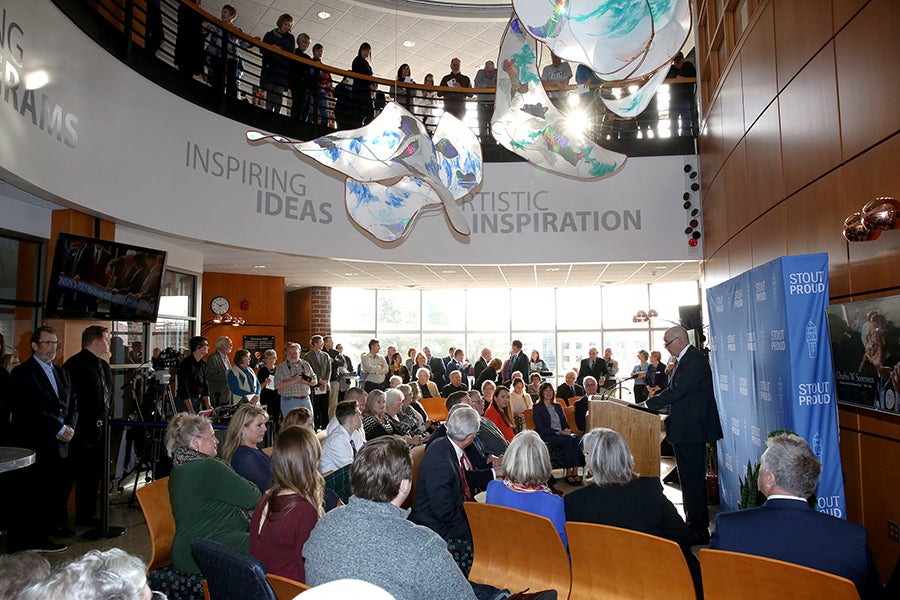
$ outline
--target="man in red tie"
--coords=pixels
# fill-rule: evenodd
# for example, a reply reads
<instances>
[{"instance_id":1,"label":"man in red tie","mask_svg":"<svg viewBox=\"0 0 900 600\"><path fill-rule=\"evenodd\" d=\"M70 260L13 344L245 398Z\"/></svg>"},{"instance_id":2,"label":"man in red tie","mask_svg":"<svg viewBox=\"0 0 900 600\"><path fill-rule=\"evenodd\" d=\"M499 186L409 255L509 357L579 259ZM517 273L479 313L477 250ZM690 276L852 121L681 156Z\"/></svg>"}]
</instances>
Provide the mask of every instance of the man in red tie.
<instances>
[{"instance_id":1,"label":"man in red tie","mask_svg":"<svg viewBox=\"0 0 900 600\"><path fill-rule=\"evenodd\" d=\"M428 527L437 533L447 542L449 550L465 575L469 572L472 562L472 544L471 535L463 506L464 502L472 499L471 490L477 488L483 489L491 479L505 475L501 466L490 469L474 469L466 457L465 449L473 443L481 425L480 417L475 409L464 403L453 406L446 422L447 436L439 438L429 445L421 462L416 483L416 492L410 518L415 523Z\"/></svg>"},{"instance_id":2,"label":"man in red tie","mask_svg":"<svg viewBox=\"0 0 900 600\"><path fill-rule=\"evenodd\" d=\"M675 360L675 366L667 387L640 405L657 410L668 405L669 417L666 423L668 441L673 445L682 491L687 524L696 532L698 545L709 542L709 522L706 498L706 444L721 439L723 435L714 395L711 370L708 359L700 350L690 344L686 330L678 325L667 330L664 335L664 345Z\"/></svg>"}]
</instances>

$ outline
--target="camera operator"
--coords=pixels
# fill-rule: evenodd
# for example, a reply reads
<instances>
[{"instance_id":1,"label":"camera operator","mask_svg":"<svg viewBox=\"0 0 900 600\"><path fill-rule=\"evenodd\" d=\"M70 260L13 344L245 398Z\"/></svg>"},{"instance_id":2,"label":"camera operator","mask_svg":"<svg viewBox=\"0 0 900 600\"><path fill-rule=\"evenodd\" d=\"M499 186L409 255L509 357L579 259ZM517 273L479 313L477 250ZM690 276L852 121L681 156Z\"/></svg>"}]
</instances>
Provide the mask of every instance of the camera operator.
<instances>
[{"instance_id":1,"label":"camera operator","mask_svg":"<svg viewBox=\"0 0 900 600\"><path fill-rule=\"evenodd\" d=\"M285 361L277 366L275 372L275 388L281 397L281 414L286 416L291 409L303 406L307 408L314 417L313 407L310 398L311 386L317 385L318 381L310 364L300 357L300 345L292 342L286 345L285 352Z\"/></svg>"},{"instance_id":2,"label":"camera operator","mask_svg":"<svg viewBox=\"0 0 900 600\"><path fill-rule=\"evenodd\" d=\"M201 359L209 353L209 343L206 337L196 336L190 339L189 345L191 353L182 360L178 370L177 379L177 396L175 403L177 412L188 412L193 414L201 411L201 406L208 410L212 408L210 402L206 370L206 362Z\"/></svg>"}]
</instances>

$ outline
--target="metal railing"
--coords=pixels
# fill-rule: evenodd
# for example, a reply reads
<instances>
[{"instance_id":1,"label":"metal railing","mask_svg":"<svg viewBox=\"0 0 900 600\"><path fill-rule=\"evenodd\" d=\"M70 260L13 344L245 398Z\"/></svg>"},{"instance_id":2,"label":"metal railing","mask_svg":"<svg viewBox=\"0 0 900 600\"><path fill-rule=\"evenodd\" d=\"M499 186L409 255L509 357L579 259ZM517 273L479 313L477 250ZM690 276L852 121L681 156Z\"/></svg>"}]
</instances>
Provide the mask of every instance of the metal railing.
<instances>
[{"instance_id":1,"label":"metal railing","mask_svg":"<svg viewBox=\"0 0 900 600\"><path fill-rule=\"evenodd\" d=\"M443 111L443 88L362 75L295 55L259 40L209 14L192 3L175 0L54 0L76 23L137 71L185 98L248 125L300 139L311 139L334 130L360 126L364 113L375 114L389 102L400 102L432 131ZM697 113L693 93L695 80L682 78L667 81L645 111L635 119L622 119L608 110L600 100L600 94L615 96L624 91L607 85L573 85L549 93L550 99L564 115L577 113L588 135L604 146L633 156L695 153ZM492 104L494 88L454 88L454 93L465 94L465 122L480 138L488 160L517 160L515 156L496 145L482 119L491 112L479 109L479 104ZM361 95L354 97L349 81L368 82L372 106L360 106ZM272 77L261 77L274 64L285 77L273 86ZM677 105L682 116L672 118Z\"/></svg>"}]
</instances>

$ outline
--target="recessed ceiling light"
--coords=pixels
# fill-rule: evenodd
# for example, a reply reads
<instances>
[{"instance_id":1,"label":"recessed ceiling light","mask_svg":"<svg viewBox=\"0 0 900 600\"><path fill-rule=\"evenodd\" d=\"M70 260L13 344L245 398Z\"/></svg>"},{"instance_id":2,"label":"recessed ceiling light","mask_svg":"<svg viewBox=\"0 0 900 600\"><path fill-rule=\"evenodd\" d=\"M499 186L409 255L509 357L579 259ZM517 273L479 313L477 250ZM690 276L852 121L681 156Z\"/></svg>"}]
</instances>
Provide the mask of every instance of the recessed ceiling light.
<instances>
[{"instance_id":1,"label":"recessed ceiling light","mask_svg":"<svg viewBox=\"0 0 900 600\"><path fill-rule=\"evenodd\" d=\"M262 264L252 265L253 270L254 269L263 269L267 268L267 266Z\"/></svg>"},{"instance_id":2,"label":"recessed ceiling light","mask_svg":"<svg viewBox=\"0 0 900 600\"><path fill-rule=\"evenodd\" d=\"M545 269L545 271L550 272L556 272L560 270L559 268L555 267L549 267Z\"/></svg>"},{"instance_id":3,"label":"recessed ceiling light","mask_svg":"<svg viewBox=\"0 0 900 600\"><path fill-rule=\"evenodd\" d=\"M358 273L354 272L347 272L343 274L345 275L343 276L349 276L347 277L354 276L358 275Z\"/></svg>"},{"instance_id":4,"label":"recessed ceiling light","mask_svg":"<svg viewBox=\"0 0 900 600\"><path fill-rule=\"evenodd\" d=\"M415 46L417 42L410 40L406 40L402 42L402 45L407 48L411 48Z\"/></svg>"},{"instance_id":5,"label":"recessed ceiling light","mask_svg":"<svg viewBox=\"0 0 900 600\"><path fill-rule=\"evenodd\" d=\"M454 274L458 271L454 270L443 270L442 273L447 274Z\"/></svg>"},{"instance_id":6,"label":"recessed ceiling light","mask_svg":"<svg viewBox=\"0 0 900 600\"><path fill-rule=\"evenodd\" d=\"M331 16L330 12L324 11L319 11L316 16L322 20L328 20Z\"/></svg>"}]
</instances>

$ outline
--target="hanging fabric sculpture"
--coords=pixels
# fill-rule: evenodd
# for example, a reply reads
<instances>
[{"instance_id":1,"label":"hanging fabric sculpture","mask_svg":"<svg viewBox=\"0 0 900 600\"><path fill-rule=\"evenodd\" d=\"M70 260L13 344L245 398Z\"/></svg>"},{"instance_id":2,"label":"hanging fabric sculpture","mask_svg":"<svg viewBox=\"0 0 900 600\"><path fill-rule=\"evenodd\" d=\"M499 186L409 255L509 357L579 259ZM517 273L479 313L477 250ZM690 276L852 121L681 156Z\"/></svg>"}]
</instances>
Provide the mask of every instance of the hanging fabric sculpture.
<instances>
[{"instance_id":1,"label":"hanging fabric sculpture","mask_svg":"<svg viewBox=\"0 0 900 600\"><path fill-rule=\"evenodd\" d=\"M460 121L448 113L442 115L432 140L421 121L397 103L389 103L373 121L358 129L340 131L306 142L294 141L281 136L252 131L246 133L250 142L268 141L291 149L345 175L345 200L348 213L354 222L377 239L386 242L399 240L407 235L420 211L442 208L454 230L463 235L468 235L470 230L459 204L480 185L483 175L481 147L474 133Z\"/></svg>"},{"instance_id":2,"label":"hanging fabric sculpture","mask_svg":"<svg viewBox=\"0 0 900 600\"><path fill-rule=\"evenodd\" d=\"M514 16L508 25L500 49L494 111L490 128L498 143L536 165L556 173L586 179L598 179L612 175L625 164L626 156L603 148L589 139L579 129L568 127L566 118L554 107L542 85L537 69L535 46L536 42L525 33L518 19Z\"/></svg>"},{"instance_id":3,"label":"hanging fabric sculpture","mask_svg":"<svg viewBox=\"0 0 900 600\"><path fill-rule=\"evenodd\" d=\"M673 58L683 47L691 31L691 9L689 0L513 0L514 9L529 34L546 44L560 58L588 66L603 80L608 82L641 80L638 90L625 98L602 100L610 110L622 117L634 117L644 110L664 79Z\"/></svg>"}]
</instances>

